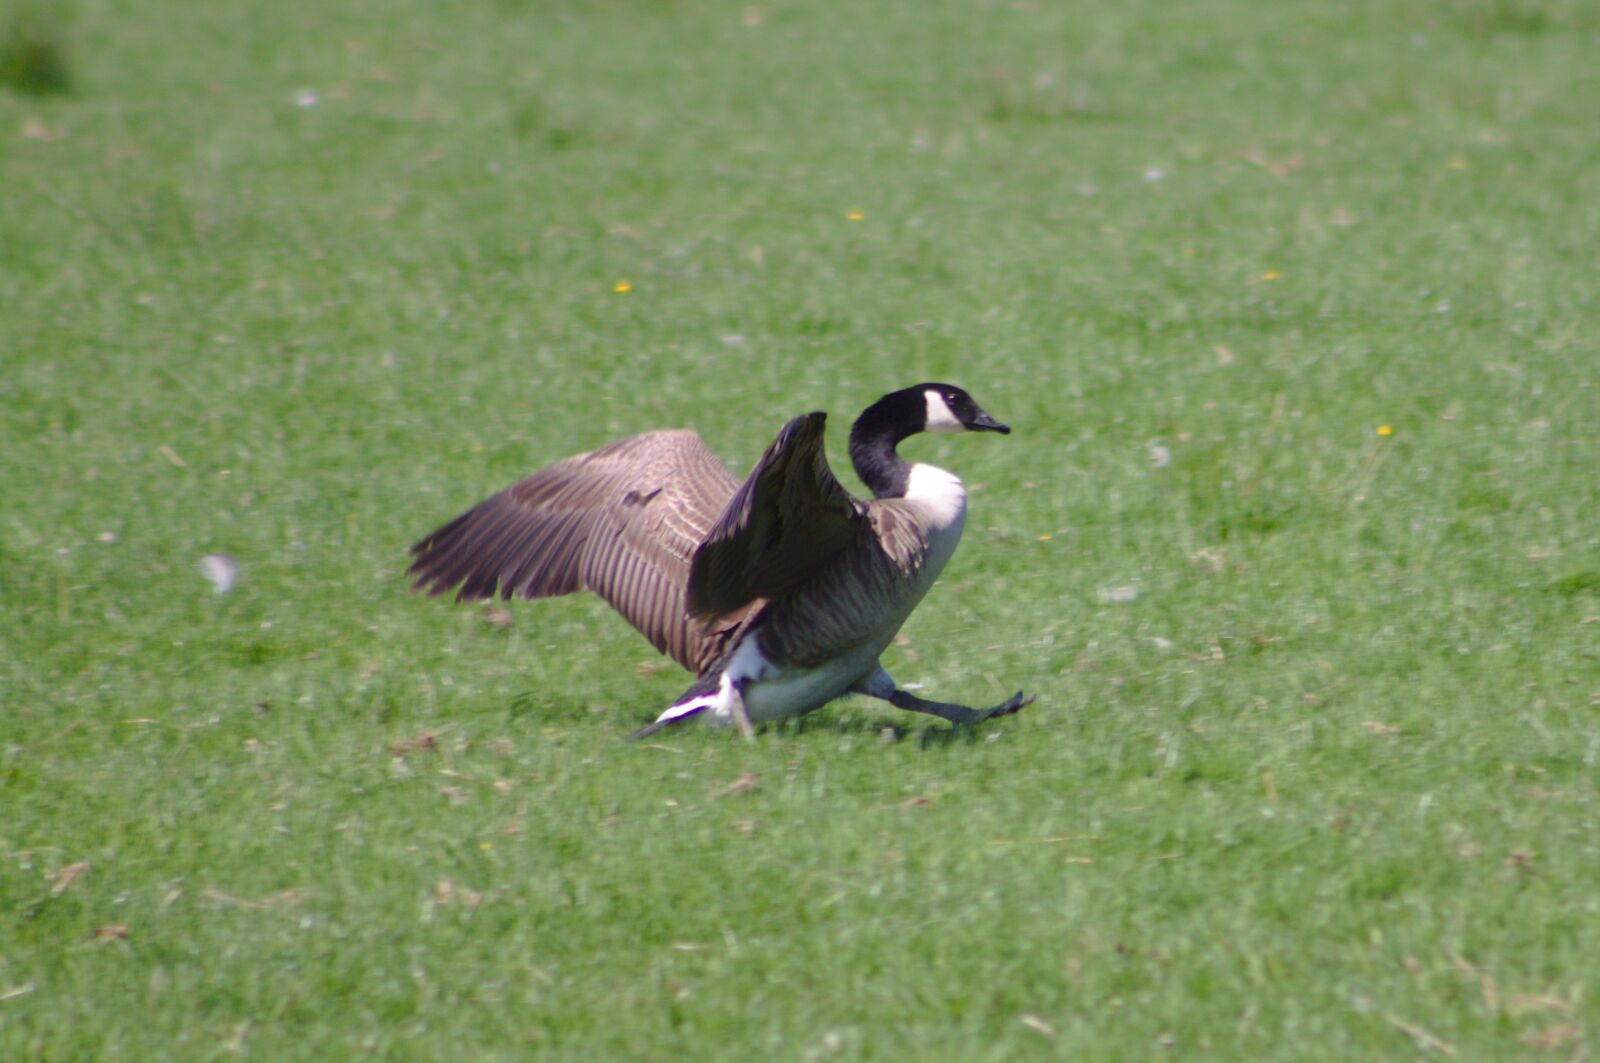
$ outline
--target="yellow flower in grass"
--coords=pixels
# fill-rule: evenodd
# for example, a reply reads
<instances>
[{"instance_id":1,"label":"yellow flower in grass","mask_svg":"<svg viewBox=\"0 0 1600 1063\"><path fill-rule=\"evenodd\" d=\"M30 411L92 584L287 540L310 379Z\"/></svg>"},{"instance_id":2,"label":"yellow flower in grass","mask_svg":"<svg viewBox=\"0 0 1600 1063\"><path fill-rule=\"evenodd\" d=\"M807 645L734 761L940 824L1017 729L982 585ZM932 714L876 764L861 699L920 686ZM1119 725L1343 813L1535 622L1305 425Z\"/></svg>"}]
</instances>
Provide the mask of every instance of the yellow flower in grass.
<instances>
[{"instance_id":1,"label":"yellow flower in grass","mask_svg":"<svg viewBox=\"0 0 1600 1063\"><path fill-rule=\"evenodd\" d=\"M1260 278L1264 281L1276 281L1281 275L1279 270L1275 268L1268 268L1261 273Z\"/></svg>"},{"instance_id":2,"label":"yellow flower in grass","mask_svg":"<svg viewBox=\"0 0 1600 1063\"><path fill-rule=\"evenodd\" d=\"M857 208L852 208L846 215L847 219L851 221L861 221L864 217L864 212Z\"/></svg>"},{"instance_id":3,"label":"yellow flower in grass","mask_svg":"<svg viewBox=\"0 0 1600 1063\"><path fill-rule=\"evenodd\" d=\"M1392 435L1394 430L1390 424L1382 424L1376 427L1376 434L1382 437L1387 437Z\"/></svg>"},{"instance_id":4,"label":"yellow flower in grass","mask_svg":"<svg viewBox=\"0 0 1600 1063\"><path fill-rule=\"evenodd\" d=\"M626 279L617 279L613 285L613 291L620 294L630 292L632 288L631 282Z\"/></svg>"}]
</instances>

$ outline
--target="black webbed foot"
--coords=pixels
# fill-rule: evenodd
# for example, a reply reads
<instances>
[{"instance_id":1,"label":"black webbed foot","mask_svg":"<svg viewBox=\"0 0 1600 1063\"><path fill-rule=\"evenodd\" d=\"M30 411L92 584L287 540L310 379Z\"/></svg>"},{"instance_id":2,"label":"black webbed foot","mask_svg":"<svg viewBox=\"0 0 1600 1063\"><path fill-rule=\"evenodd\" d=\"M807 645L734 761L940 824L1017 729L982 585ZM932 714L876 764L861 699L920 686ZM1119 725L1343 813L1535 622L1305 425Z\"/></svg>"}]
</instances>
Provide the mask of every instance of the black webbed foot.
<instances>
[{"instance_id":1,"label":"black webbed foot","mask_svg":"<svg viewBox=\"0 0 1600 1063\"><path fill-rule=\"evenodd\" d=\"M1024 692L1020 690L1004 702L989 709L980 711L979 719L987 719L1014 714L1035 701L1035 696L1024 696Z\"/></svg>"}]
</instances>

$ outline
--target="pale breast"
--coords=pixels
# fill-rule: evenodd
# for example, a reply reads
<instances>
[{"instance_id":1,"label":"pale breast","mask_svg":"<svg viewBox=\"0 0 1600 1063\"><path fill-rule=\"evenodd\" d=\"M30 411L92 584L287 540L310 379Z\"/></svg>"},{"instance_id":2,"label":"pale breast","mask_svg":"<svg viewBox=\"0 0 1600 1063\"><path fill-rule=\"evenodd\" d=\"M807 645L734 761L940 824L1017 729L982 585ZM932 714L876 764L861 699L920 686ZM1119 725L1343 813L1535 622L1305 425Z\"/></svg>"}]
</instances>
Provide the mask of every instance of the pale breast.
<instances>
[{"instance_id":1,"label":"pale breast","mask_svg":"<svg viewBox=\"0 0 1600 1063\"><path fill-rule=\"evenodd\" d=\"M964 519L966 504L966 493L962 481L952 473L939 467L923 463L912 464L903 501L916 507L923 519L924 526L930 530L955 524L959 525Z\"/></svg>"}]
</instances>

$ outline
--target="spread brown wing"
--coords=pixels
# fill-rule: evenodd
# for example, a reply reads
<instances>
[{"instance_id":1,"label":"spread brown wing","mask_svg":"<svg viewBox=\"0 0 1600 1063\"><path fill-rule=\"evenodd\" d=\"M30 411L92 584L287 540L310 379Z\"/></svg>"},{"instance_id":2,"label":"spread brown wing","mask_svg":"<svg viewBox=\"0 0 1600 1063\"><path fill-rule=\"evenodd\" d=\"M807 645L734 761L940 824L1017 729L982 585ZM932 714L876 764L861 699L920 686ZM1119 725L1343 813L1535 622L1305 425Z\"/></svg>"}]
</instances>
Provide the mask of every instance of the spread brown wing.
<instances>
[{"instance_id":1,"label":"spread brown wing","mask_svg":"<svg viewBox=\"0 0 1600 1063\"><path fill-rule=\"evenodd\" d=\"M850 495L834 478L822 447L826 414L815 412L795 418L783 428L738 489L693 556L688 584L688 609L696 617L723 617L754 600L780 597L838 552L870 532L864 504Z\"/></svg>"},{"instance_id":2,"label":"spread brown wing","mask_svg":"<svg viewBox=\"0 0 1600 1063\"><path fill-rule=\"evenodd\" d=\"M612 605L657 648L699 675L718 656L725 632L708 631L687 613L685 596L693 552L738 490L738 482L692 430L670 430L641 434L562 461L529 476L427 535L412 547L414 586L436 596L458 586L457 600L518 596L535 599L590 589Z\"/></svg>"}]
</instances>

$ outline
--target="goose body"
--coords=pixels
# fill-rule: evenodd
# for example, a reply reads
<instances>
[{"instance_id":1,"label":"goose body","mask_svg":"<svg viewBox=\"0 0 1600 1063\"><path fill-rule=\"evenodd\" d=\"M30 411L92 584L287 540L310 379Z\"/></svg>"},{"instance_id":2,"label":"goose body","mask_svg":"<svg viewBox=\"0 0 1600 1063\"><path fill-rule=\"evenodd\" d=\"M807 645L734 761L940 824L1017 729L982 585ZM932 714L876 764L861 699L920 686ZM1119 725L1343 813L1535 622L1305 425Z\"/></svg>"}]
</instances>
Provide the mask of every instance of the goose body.
<instances>
[{"instance_id":1,"label":"goose body","mask_svg":"<svg viewBox=\"0 0 1600 1063\"><path fill-rule=\"evenodd\" d=\"M959 542L965 520L965 493L959 480L950 475L938 481L940 494L930 499L913 495L865 503L869 509L889 510L922 530L926 543L912 566L913 555L898 562L884 551L866 551L851 564L825 568L784 597L768 604L723 671L717 696L708 707L716 720L737 719L727 688L743 685L744 708L751 722L763 722L803 713L845 694L877 669L878 659L937 578Z\"/></svg>"},{"instance_id":2,"label":"goose body","mask_svg":"<svg viewBox=\"0 0 1600 1063\"><path fill-rule=\"evenodd\" d=\"M965 524L966 496L961 480L945 470L900 458L895 446L920 431L1009 431L956 386L927 383L886 395L859 416L849 438L852 463L875 497L855 499L835 480L822 449L825 413L808 413L787 423L743 482L736 480L691 430L646 432L554 464L497 494L421 539L413 548L415 587L436 595L457 587L457 599L544 597L586 589L602 596L661 650L697 675L695 683L639 735L698 714L741 726L800 715L852 691L962 723L1016 711L1026 703L1020 694L987 711L922 700L898 688L877 660L952 556Z\"/></svg>"}]
</instances>

